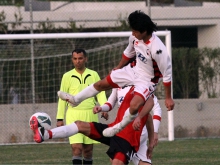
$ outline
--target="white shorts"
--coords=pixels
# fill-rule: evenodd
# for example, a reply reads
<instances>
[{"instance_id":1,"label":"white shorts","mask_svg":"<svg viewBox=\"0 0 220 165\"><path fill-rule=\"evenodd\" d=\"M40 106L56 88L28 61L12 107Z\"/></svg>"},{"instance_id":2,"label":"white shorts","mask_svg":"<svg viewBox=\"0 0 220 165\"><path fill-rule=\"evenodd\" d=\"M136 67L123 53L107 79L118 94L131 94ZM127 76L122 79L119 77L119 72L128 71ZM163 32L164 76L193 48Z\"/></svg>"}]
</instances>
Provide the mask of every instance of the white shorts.
<instances>
[{"instance_id":1,"label":"white shorts","mask_svg":"<svg viewBox=\"0 0 220 165\"><path fill-rule=\"evenodd\" d=\"M134 91L142 95L146 101L149 98L154 91L155 89L155 84L149 79L145 77L141 77L140 75L135 74L134 69L129 66L131 65L127 65L121 69L113 70L110 75L111 81L116 84L120 87L126 86L129 85L134 85L135 87Z\"/></svg>"},{"instance_id":2,"label":"white shorts","mask_svg":"<svg viewBox=\"0 0 220 165\"><path fill-rule=\"evenodd\" d=\"M146 130L143 134L143 131L140 139L140 146L138 152L134 154L133 158L131 159L133 160L131 160L134 165L138 165L140 160L144 162L146 162L150 164L151 164L151 159L148 159L147 156L146 157L148 147L147 146L148 133Z\"/></svg>"}]
</instances>

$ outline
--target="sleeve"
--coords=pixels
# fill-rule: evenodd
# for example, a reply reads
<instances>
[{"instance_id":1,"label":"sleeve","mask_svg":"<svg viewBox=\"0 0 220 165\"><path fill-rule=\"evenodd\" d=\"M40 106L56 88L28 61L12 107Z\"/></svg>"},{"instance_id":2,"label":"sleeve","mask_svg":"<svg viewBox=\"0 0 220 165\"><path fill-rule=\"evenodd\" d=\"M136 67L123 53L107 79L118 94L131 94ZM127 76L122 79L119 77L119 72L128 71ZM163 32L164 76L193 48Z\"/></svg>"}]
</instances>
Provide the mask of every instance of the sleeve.
<instances>
[{"instance_id":1,"label":"sleeve","mask_svg":"<svg viewBox=\"0 0 220 165\"><path fill-rule=\"evenodd\" d=\"M127 47L126 48L123 53L123 58L127 59L128 60L132 58L136 55L134 47L134 44L135 40L134 36L130 36L129 38L129 42Z\"/></svg>"},{"instance_id":2,"label":"sleeve","mask_svg":"<svg viewBox=\"0 0 220 165\"><path fill-rule=\"evenodd\" d=\"M172 67L171 58L168 53L167 49L163 43L161 41L154 49L152 53L152 56L155 61L156 61L160 71L163 76L163 83L165 86L169 86L171 85L172 77Z\"/></svg>"},{"instance_id":3,"label":"sleeve","mask_svg":"<svg viewBox=\"0 0 220 165\"><path fill-rule=\"evenodd\" d=\"M154 128L154 132L157 132L158 133L161 121L162 111L157 98L154 94L154 106L152 110L153 112L153 120Z\"/></svg>"},{"instance_id":4,"label":"sleeve","mask_svg":"<svg viewBox=\"0 0 220 165\"><path fill-rule=\"evenodd\" d=\"M96 95L97 100L100 105L103 105L107 100L106 96L106 92L104 91L102 91ZM100 80L100 78L97 72L94 73L95 81L96 82Z\"/></svg>"},{"instance_id":5,"label":"sleeve","mask_svg":"<svg viewBox=\"0 0 220 165\"><path fill-rule=\"evenodd\" d=\"M111 93L106 103L101 106L103 112L104 111L108 111L112 110L116 103L117 99L117 88L113 88Z\"/></svg>"},{"instance_id":6,"label":"sleeve","mask_svg":"<svg viewBox=\"0 0 220 165\"><path fill-rule=\"evenodd\" d=\"M58 106L56 119L64 119L65 117L65 111L67 106L67 102L62 100L62 99L59 98L58 102ZM69 88L68 77L65 73L62 78L60 87L60 91L66 92L68 93Z\"/></svg>"}]
</instances>

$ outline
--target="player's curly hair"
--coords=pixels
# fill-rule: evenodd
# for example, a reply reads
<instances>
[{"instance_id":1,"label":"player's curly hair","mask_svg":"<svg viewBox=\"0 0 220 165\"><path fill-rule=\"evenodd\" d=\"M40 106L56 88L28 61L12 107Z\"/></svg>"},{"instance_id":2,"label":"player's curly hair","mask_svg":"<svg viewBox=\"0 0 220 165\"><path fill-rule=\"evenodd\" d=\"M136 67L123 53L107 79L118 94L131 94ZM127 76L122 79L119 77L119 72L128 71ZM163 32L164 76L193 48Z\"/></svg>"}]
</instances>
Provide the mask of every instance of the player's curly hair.
<instances>
[{"instance_id":1,"label":"player's curly hair","mask_svg":"<svg viewBox=\"0 0 220 165\"><path fill-rule=\"evenodd\" d=\"M152 34L155 30L156 33L157 29L157 25L153 22L152 21L150 17L146 14L143 12L139 10L137 10L133 12L129 15L128 20L128 22L130 26L131 29L138 31L142 33L146 31L147 31L148 34Z\"/></svg>"}]
</instances>

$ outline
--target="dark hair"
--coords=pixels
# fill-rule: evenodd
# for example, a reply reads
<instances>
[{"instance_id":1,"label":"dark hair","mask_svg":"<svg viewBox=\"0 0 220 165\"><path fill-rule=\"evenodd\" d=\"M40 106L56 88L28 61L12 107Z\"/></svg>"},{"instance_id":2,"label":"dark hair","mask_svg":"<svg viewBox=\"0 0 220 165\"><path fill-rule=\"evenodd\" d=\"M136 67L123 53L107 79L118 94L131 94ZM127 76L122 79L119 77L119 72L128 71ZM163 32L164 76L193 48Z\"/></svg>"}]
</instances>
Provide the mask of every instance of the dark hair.
<instances>
[{"instance_id":1,"label":"dark hair","mask_svg":"<svg viewBox=\"0 0 220 165\"><path fill-rule=\"evenodd\" d=\"M146 14L143 12L139 10L137 10L133 12L129 15L128 20L128 22L130 26L131 29L136 30L142 33L146 31L147 31L147 34L151 34L155 31L157 31L157 25L153 22L152 21L150 17Z\"/></svg>"},{"instance_id":2,"label":"dark hair","mask_svg":"<svg viewBox=\"0 0 220 165\"><path fill-rule=\"evenodd\" d=\"M78 55L78 53L83 53L86 58L87 56L87 54L85 50L83 49L77 48L79 49L76 49L72 51L72 56L75 51Z\"/></svg>"}]
</instances>

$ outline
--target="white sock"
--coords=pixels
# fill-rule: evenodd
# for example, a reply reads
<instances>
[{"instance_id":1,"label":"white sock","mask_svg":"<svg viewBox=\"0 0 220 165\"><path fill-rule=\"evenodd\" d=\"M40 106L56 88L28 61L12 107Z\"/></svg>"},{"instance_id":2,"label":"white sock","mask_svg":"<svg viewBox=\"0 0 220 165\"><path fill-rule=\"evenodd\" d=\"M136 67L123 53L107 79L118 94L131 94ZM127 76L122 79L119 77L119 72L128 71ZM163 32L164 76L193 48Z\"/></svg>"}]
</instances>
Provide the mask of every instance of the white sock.
<instances>
[{"instance_id":1,"label":"white sock","mask_svg":"<svg viewBox=\"0 0 220 165\"><path fill-rule=\"evenodd\" d=\"M74 97L75 102L78 103L79 103L86 99L94 96L98 94L100 91L98 91L95 89L93 84L90 85L84 89L76 95Z\"/></svg>"},{"instance_id":2,"label":"white sock","mask_svg":"<svg viewBox=\"0 0 220 165\"><path fill-rule=\"evenodd\" d=\"M45 140L49 139L49 131L53 132L52 133L52 137L51 137L52 139L61 138L66 138L71 136L77 133L78 133L78 129L77 125L73 122L72 124L67 125L51 129L52 130L46 131L45 129L44 138Z\"/></svg>"},{"instance_id":3,"label":"white sock","mask_svg":"<svg viewBox=\"0 0 220 165\"><path fill-rule=\"evenodd\" d=\"M129 110L131 109L129 107L125 112L122 120L120 120L122 121L117 124L121 130L122 129L125 127L131 122L135 119L138 114L138 113L134 115L131 115Z\"/></svg>"}]
</instances>

